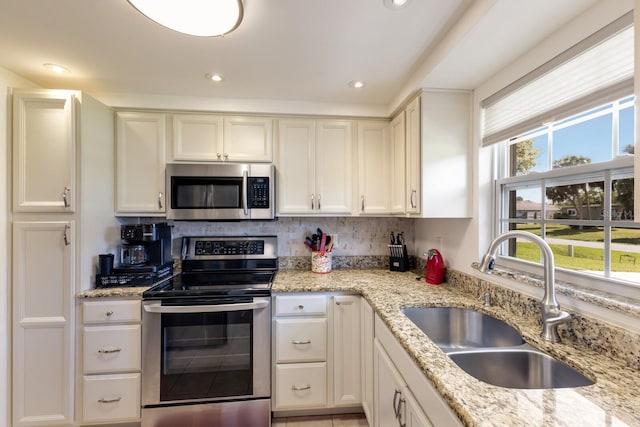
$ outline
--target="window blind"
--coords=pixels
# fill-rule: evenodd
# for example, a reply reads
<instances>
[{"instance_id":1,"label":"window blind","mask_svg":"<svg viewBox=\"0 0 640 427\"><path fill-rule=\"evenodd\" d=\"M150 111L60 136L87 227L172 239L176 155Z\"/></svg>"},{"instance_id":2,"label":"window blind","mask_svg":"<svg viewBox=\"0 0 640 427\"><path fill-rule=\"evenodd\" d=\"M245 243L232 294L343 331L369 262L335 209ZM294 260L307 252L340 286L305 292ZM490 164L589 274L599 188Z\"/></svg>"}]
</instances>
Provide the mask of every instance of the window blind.
<instances>
[{"instance_id":1,"label":"window blind","mask_svg":"<svg viewBox=\"0 0 640 427\"><path fill-rule=\"evenodd\" d=\"M585 109L592 108L633 93L634 53L633 12L629 12L620 18L503 89L482 101L482 146L496 143L533 129L547 122L560 120Z\"/></svg>"}]
</instances>

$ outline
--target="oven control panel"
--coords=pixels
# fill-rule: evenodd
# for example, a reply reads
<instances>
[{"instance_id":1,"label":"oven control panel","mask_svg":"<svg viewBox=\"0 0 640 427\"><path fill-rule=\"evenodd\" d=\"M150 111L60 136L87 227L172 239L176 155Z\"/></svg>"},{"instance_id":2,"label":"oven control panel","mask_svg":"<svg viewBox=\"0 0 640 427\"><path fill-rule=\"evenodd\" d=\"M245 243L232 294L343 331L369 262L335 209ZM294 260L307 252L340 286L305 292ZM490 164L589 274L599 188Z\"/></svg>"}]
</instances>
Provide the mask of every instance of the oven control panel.
<instances>
[{"instance_id":1,"label":"oven control panel","mask_svg":"<svg viewBox=\"0 0 640 427\"><path fill-rule=\"evenodd\" d=\"M260 240L244 241L238 241L228 240L224 241L216 240L199 240L195 242L195 255L259 255L264 254L264 241Z\"/></svg>"},{"instance_id":2,"label":"oven control panel","mask_svg":"<svg viewBox=\"0 0 640 427\"><path fill-rule=\"evenodd\" d=\"M213 261L218 260L225 261L235 259L239 259L268 260L277 259L277 236L221 236L217 237L211 236L188 236L182 237L181 260L208 260Z\"/></svg>"}]
</instances>

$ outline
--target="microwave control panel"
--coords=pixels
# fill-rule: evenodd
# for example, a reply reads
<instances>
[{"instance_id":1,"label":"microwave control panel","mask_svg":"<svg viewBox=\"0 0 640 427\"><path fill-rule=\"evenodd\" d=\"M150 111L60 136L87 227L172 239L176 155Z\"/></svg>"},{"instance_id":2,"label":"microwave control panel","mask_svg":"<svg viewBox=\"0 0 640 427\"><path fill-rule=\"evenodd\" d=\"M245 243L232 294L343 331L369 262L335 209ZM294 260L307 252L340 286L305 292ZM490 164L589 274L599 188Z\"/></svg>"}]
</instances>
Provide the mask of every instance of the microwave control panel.
<instances>
[{"instance_id":1,"label":"microwave control panel","mask_svg":"<svg viewBox=\"0 0 640 427\"><path fill-rule=\"evenodd\" d=\"M251 208L268 209L270 205L269 177L250 177L248 180L248 207Z\"/></svg>"}]
</instances>

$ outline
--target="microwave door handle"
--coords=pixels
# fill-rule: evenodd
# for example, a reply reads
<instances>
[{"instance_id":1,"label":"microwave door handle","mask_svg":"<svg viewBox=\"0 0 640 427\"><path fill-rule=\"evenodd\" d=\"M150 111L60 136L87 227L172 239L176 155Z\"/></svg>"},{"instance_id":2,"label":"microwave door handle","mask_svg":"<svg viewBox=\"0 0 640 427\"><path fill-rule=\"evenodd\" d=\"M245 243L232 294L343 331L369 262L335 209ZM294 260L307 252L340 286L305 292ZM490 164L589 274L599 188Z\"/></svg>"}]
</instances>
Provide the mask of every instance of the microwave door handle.
<instances>
[{"instance_id":1,"label":"microwave door handle","mask_svg":"<svg viewBox=\"0 0 640 427\"><path fill-rule=\"evenodd\" d=\"M225 304L211 305L199 305L177 306L163 306L159 303L155 303L144 305L144 310L151 313L167 313L171 314L188 313L204 313L223 312L249 310L255 310L265 308L270 302L264 300L250 303Z\"/></svg>"},{"instance_id":2,"label":"microwave door handle","mask_svg":"<svg viewBox=\"0 0 640 427\"><path fill-rule=\"evenodd\" d=\"M242 201L244 213L245 216L248 216L249 212L248 211L248 171L244 169L243 173L242 186L242 195L243 193Z\"/></svg>"}]
</instances>

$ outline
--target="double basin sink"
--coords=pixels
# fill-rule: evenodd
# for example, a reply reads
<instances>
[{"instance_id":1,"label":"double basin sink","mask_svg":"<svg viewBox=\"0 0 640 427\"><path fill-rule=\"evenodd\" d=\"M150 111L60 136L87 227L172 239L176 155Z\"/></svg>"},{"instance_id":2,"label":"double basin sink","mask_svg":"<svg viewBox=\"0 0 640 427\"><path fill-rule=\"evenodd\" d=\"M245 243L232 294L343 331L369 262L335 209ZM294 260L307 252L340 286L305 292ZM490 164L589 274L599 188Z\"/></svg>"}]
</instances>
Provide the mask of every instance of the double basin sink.
<instances>
[{"instance_id":1,"label":"double basin sink","mask_svg":"<svg viewBox=\"0 0 640 427\"><path fill-rule=\"evenodd\" d=\"M481 381L497 386L520 389L540 389L578 387L594 384L591 380L570 366L538 350L526 343L518 331L507 323L486 314L471 309L452 307L417 307L400 310L439 347L449 358L470 375Z\"/></svg>"}]
</instances>

